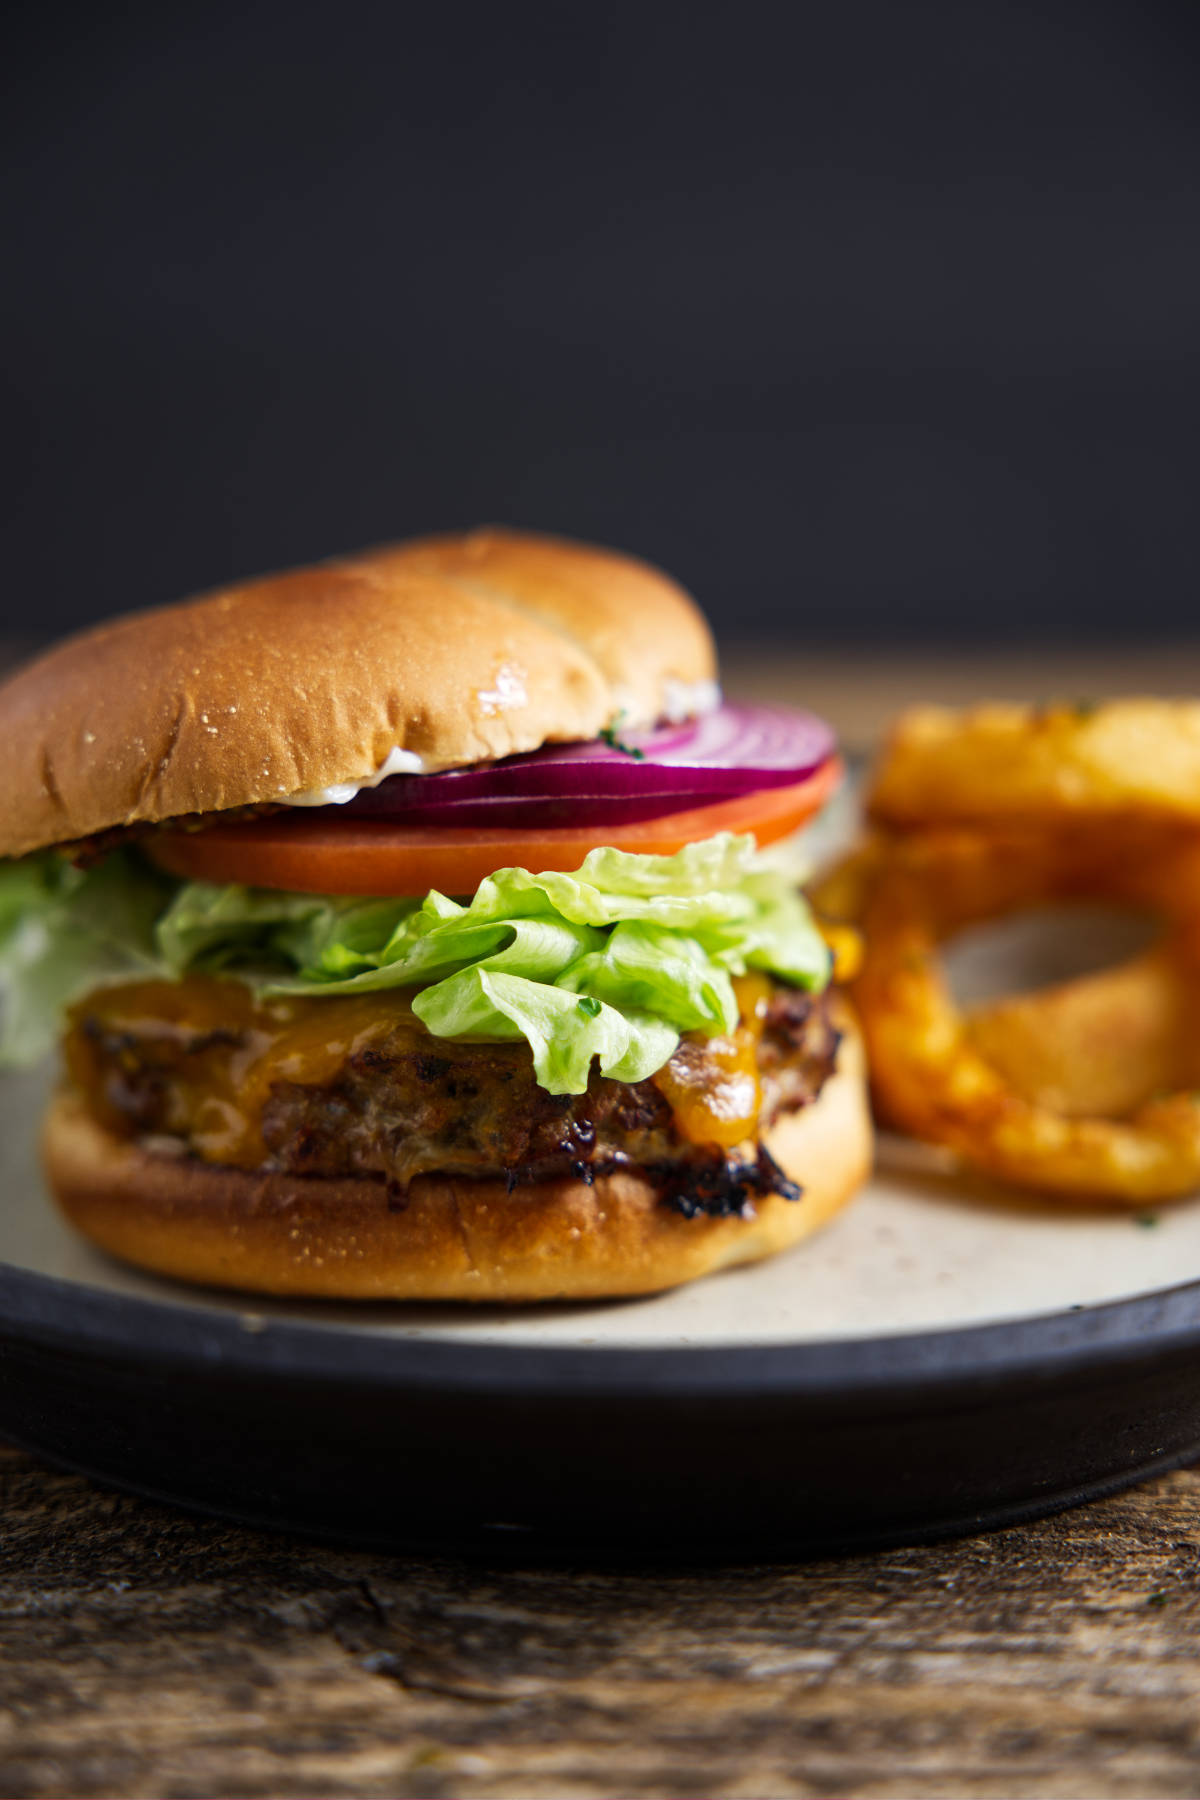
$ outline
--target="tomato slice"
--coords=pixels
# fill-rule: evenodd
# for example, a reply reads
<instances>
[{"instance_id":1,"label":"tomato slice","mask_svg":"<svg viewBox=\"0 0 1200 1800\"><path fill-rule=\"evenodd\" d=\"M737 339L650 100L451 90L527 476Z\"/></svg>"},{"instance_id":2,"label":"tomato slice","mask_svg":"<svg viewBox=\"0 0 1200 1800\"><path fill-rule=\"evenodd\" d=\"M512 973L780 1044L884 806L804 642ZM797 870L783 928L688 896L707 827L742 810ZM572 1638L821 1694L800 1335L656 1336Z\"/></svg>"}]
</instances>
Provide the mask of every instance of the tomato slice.
<instances>
[{"instance_id":1,"label":"tomato slice","mask_svg":"<svg viewBox=\"0 0 1200 1800\"><path fill-rule=\"evenodd\" d=\"M163 869L184 878L332 895L423 895L433 887L448 894L470 895L487 876L504 867L573 871L598 844L644 854L672 854L689 843L722 831L751 832L762 846L789 835L815 813L837 785L843 769L838 758L832 758L795 786L765 790L704 807L617 827L518 829L407 827L389 822L331 817L290 813L187 831L161 831L145 842L148 852Z\"/></svg>"}]
</instances>

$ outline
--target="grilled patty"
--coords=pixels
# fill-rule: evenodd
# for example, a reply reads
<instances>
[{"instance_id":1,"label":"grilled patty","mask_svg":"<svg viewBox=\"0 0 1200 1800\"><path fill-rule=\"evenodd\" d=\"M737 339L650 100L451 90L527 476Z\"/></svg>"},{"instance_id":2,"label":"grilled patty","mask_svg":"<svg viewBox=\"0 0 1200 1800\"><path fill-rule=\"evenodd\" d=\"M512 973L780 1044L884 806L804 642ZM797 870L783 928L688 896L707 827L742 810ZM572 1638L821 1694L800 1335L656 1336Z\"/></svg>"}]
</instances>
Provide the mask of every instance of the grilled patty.
<instances>
[{"instance_id":1,"label":"grilled patty","mask_svg":"<svg viewBox=\"0 0 1200 1800\"><path fill-rule=\"evenodd\" d=\"M756 1194L797 1192L753 1140L731 1147L698 1139L695 1118L684 1119L667 1095L699 1092L722 1078L711 1039L686 1035L664 1072L632 1085L594 1074L584 1095L552 1096L537 1084L527 1045L436 1040L409 1017L351 1040L333 1067L323 1057L318 1079L240 1078L239 1070L252 1067L253 1025L235 1018L227 1026L201 1027L115 1003L109 991L78 1008L67 1042L68 1068L94 1110L111 1129L189 1154L303 1176L374 1178L385 1182L399 1204L412 1177L424 1172L506 1179L509 1185L569 1174L584 1180L620 1166L651 1172L667 1202L686 1212L744 1212ZM814 1099L834 1067L838 1038L824 998L772 983L760 1015L755 1058L761 1100L757 1130ZM211 1123L241 1106L244 1116L236 1150L221 1151Z\"/></svg>"}]
</instances>

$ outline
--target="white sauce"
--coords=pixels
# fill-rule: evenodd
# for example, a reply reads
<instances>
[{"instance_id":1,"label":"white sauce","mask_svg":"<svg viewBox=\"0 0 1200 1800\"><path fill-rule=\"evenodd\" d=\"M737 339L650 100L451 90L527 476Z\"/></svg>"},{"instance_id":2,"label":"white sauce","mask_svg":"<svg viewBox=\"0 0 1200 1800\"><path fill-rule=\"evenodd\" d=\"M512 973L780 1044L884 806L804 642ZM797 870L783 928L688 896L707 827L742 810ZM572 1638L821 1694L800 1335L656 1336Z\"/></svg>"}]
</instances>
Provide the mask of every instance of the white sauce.
<instances>
[{"instance_id":1,"label":"white sauce","mask_svg":"<svg viewBox=\"0 0 1200 1800\"><path fill-rule=\"evenodd\" d=\"M679 724L697 716L717 709L723 703L720 685L712 679L689 683L668 677L663 683L661 708L656 712L646 710L639 699L629 689L618 686L613 689L616 708L612 723L627 730L649 729L661 723Z\"/></svg>"},{"instance_id":2,"label":"white sauce","mask_svg":"<svg viewBox=\"0 0 1200 1800\"><path fill-rule=\"evenodd\" d=\"M664 685L664 714L669 723L678 724L698 715L716 710L723 701L719 683L713 679L689 683L668 678Z\"/></svg>"},{"instance_id":3,"label":"white sauce","mask_svg":"<svg viewBox=\"0 0 1200 1800\"><path fill-rule=\"evenodd\" d=\"M417 754L395 747L374 774L324 788L280 797L282 804L304 807L347 804L362 790L376 788L389 777L400 774L420 774L426 771L424 760Z\"/></svg>"}]
</instances>

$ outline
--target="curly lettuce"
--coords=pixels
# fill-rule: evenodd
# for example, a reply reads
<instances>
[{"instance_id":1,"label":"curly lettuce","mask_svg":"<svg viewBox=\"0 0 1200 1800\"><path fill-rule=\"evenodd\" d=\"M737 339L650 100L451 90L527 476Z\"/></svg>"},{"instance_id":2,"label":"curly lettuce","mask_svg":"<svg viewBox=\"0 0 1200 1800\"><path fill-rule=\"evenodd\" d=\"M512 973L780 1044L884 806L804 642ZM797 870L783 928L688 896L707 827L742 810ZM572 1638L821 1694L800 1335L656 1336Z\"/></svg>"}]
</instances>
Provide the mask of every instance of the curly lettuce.
<instances>
[{"instance_id":1,"label":"curly lettuce","mask_svg":"<svg viewBox=\"0 0 1200 1800\"><path fill-rule=\"evenodd\" d=\"M814 992L828 982L830 955L804 903L782 874L757 855L752 838L722 834L661 858L598 848L572 873L501 869L462 902L432 891L423 900L328 897L199 882L175 883L126 850L83 872L50 854L0 868L0 986L6 991L0 1057L9 1062L31 1061L53 1045L66 1005L101 982L205 973L237 977L262 994L324 996L408 989L414 1011L435 1037L527 1041L540 1085L556 1095L583 1092L594 1059L604 1074L629 1082L645 1079L668 1060L684 1031L710 1035L733 1028L738 1016L732 977L757 968Z\"/></svg>"}]
</instances>

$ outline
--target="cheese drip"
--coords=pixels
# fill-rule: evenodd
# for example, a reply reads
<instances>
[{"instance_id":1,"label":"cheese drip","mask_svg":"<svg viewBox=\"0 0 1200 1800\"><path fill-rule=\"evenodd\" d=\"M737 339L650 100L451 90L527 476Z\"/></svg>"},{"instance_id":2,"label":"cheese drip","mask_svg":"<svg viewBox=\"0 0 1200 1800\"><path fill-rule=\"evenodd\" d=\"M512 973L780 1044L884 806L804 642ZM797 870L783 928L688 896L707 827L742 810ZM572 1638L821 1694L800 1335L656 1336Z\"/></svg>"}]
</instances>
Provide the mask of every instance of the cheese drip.
<instances>
[{"instance_id":1,"label":"cheese drip","mask_svg":"<svg viewBox=\"0 0 1200 1800\"><path fill-rule=\"evenodd\" d=\"M650 1079L670 1104L679 1134L692 1144L716 1144L728 1150L756 1136L762 1097L758 1061L758 1051L770 995L770 981L756 971L734 981L740 1022L733 1032L704 1039L685 1039L669 1062Z\"/></svg>"}]
</instances>

